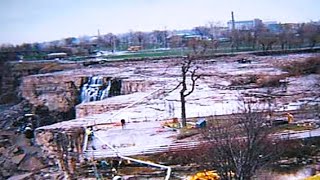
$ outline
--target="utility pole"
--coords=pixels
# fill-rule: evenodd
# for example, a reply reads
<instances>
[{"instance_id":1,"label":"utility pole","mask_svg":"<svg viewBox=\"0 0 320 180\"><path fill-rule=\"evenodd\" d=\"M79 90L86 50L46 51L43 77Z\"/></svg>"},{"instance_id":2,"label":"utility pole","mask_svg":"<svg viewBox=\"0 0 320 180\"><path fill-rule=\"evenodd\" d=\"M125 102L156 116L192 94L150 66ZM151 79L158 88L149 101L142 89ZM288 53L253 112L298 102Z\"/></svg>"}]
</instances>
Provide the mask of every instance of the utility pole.
<instances>
[{"instance_id":1,"label":"utility pole","mask_svg":"<svg viewBox=\"0 0 320 180\"><path fill-rule=\"evenodd\" d=\"M98 28L98 30L97 34L98 32L97 37L97 46L100 52L101 49L102 44L101 46L102 43L102 40L100 35L100 31Z\"/></svg>"},{"instance_id":2,"label":"utility pole","mask_svg":"<svg viewBox=\"0 0 320 180\"><path fill-rule=\"evenodd\" d=\"M236 34L235 29L235 24L234 15L233 11L231 11L232 25L231 35L232 41L231 40L232 45L231 43L231 50L233 54L233 50L235 45L235 32Z\"/></svg>"},{"instance_id":3,"label":"utility pole","mask_svg":"<svg viewBox=\"0 0 320 180\"><path fill-rule=\"evenodd\" d=\"M234 14L232 10L231 14L232 18L232 31L236 30L235 29L235 25Z\"/></svg>"}]
</instances>

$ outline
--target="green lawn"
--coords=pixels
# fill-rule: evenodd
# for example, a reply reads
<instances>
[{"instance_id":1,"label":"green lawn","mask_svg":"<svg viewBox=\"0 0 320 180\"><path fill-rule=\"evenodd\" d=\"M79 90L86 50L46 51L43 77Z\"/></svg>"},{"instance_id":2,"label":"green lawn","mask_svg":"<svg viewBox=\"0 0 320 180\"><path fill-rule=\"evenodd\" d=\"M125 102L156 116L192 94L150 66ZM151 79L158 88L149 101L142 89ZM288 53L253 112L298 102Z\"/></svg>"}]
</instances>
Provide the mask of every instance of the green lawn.
<instances>
[{"instance_id":1,"label":"green lawn","mask_svg":"<svg viewBox=\"0 0 320 180\"><path fill-rule=\"evenodd\" d=\"M172 56L182 56L187 54L187 51L183 51L177 50L173 49L175 50L163 50L161 51L145 50L137 52L132 52L127 54L121 55L113 55L101 56L108 59L131 59L138 58L151 57L155 57Z\"/></svg>"}]
</instances>

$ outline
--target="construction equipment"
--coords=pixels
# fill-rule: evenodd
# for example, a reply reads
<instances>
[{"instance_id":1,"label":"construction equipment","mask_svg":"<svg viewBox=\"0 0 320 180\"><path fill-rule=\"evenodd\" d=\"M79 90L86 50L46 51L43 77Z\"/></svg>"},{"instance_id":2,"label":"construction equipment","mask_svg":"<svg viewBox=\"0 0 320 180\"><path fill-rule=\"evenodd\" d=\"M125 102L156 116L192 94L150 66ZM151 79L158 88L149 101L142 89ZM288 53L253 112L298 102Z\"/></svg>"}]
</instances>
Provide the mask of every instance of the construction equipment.
<instances>
[{"instance_id":1,"label":"construction equipment","mask_svg":"<svg viewBox=\"0 0 320 180\"><path fill-rule=\"evenodd\" d=\"M136 52L142 50L142 46L130 46L127 50L132 52Z\"/></svg>"},{"instance_id":2,"label":"construction equipment","mask_svg":"<svg viewBox=\"0 0 320 180\"><path fill-rule=\"evenodd\" d=\"M219 180L220 178L220 176L215 172L217 171L202 171L204 172L199 172L192 176L187 179L189 180Z\"/></svg>"}]
</instances>

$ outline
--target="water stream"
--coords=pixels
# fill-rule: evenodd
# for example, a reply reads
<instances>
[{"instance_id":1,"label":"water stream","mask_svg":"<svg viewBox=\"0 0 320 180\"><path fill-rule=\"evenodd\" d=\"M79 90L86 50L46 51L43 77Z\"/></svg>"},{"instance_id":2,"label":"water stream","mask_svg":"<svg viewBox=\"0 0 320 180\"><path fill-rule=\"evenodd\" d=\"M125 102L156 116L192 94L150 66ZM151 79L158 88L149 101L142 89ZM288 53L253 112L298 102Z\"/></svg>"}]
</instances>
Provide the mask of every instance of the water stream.
<instances>
[{"instance_id":1,"label":"water stream","mask_svg":"<svg viewBox=\"0 0 320 180\"><path fill-rule=\"evenodd\" d=\"M107 80L109 81L106 83L104 82L104 78L101 76L94 76L90 77L87 83L83 84L82 88L81 89L81 103L86 102L97 101L105 99L109 97L110 90L111 86L111 80Z\"/></svg>"}]
</instances>

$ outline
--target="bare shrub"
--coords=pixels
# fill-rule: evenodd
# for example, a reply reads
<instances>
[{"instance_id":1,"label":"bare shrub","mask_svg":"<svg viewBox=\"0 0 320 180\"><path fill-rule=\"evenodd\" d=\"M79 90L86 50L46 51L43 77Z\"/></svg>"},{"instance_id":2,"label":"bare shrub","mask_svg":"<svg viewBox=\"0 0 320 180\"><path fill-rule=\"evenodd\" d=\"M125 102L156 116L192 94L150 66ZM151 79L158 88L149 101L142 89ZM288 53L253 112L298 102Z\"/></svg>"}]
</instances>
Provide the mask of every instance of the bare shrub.
<instances>
[{"instance_id":1,"label":"bare shrub","mask_svg":"<svg viewBox=\"0 0 320 180\"><path fill-rule=\"evenodd\" d=\"M182 165L187 165L197 163L198 166L199 164L199 167L206 167L203 165L205 165L207 161L207 157L209 152L208 148L204 148L208 146L201 145L199 146L191 149L171 150L167 153L163 153L159 155L156 156L157 161L161 161L166 162L169 164Z\"/></svg>"},{"instance_id":2,"label":"bare shrub","mask_svg":"<svg viewBox=\"0 0 320 180\"><path fill-rule=\"evenodd\" d=\"M259 87L277 87L281 85L281 84L280 80L285 78L285 76L281 75L261 75L257 78L256 83Z\"/></svg>"},{"instance_id":3,"label":"bare shrub","mask_svg":"<svg viewBox=\"0 0 320 180\"><path fill-rule=\"evenodd\" d=\"M231 84L232 86L236 86L247 85L252 83L256 83L257 79L257 75L246 75L244 76L235 77L231 80Z\"/></svg>"},{"instance_id":4,"label":"bare shrub","mask_svg":"<svg viewBox=\"0 0 320 180\"><path fill-rule=\"evenodd\" d=\"M302 61L295 61L281 67L282 69L283 70L288 72L291 76L295 76L311 74L319 74L320 72L320 56L315 56L317 57L312 57L305 59Z\"/></svg>"},{"instance_id":5,"label":"bare shrub","mask_svg":"<svg viewBox=\"0 0 320 180\"><path fill-rule=\"evenodd\" d=\"M285 76L287 75L249 75L245 76L242 76L235 78L231 80L231 85L236 86L247 85L251 84L255 84L259 86L260 87L277 87L281 85L280 79L281 80L287 77Z\"/></svg>"},{"instance_id":6,"label":"bare shrub","mask_svg":"<svg viewBox=\"0 0 320 180\"><path fill-rule=\"evenodd\" d=\"M257 170L273 160L277 155L276 146L277 148L277 142L269 136L273 133L270 128L266 126L268 120L262 116L263 114L252 111L251 106L247 104L245 106L242 114L233 117L231 116L229 120L226 120L222 123L218 121L215 123L211 123L203 132L203 138L209 142L210 144L207 160L211 162L210 164L211 168L217 170L222 179L250 180Z\"/></svg>"}]
</instances>

